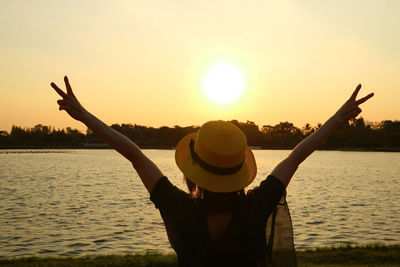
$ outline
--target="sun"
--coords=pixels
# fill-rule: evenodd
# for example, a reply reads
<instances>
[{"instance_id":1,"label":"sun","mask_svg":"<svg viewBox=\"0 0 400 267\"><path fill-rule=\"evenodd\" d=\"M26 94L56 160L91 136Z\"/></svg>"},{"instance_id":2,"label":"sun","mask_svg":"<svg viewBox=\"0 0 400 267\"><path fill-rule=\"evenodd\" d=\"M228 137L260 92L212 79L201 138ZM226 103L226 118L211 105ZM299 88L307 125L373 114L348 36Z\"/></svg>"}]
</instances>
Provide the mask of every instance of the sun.
<instances>
[{"instance_id":1,"label":"sun","mask_svg":"<svg viewBox=\"0 0 400 267\"><path fill-rule=\"evenodd\" d=\"M223 62L220 62L210 67L203 81L203 89L206 95L213 101L219 104L227 104L231 103L240 97L244 89L245 84L241 69L235 66L235 65Z\"/></svg>"}]
</instances>

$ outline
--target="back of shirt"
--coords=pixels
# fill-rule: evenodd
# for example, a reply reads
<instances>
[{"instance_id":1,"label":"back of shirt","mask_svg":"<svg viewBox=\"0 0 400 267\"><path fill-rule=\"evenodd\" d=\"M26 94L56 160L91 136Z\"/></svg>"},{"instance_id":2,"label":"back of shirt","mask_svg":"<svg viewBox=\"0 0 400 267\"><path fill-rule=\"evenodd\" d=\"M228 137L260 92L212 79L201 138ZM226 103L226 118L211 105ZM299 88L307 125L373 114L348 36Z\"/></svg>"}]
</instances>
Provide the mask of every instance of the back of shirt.
<instances>
[{"instance_id":1,"label":"back of shirt","mask_svg":"<svg viewBox=\"0 0 400 267\"><path fill-rule=\"evenodd\" d=\"M273 176L269 176L259 186L248 192L244 198L233 212L231 220L223 234L216 241L211 238L207 224L207 212L202 208L201 201L193 199L186 193L172 185L166 177L161 178L155 186L151 193L151 199L160 212L164 222L171 245L177 254L179 266L266 266L266 240L265 229L268 217L284 194L285 188L279 180Z\"/></svg>"}]
</instances>

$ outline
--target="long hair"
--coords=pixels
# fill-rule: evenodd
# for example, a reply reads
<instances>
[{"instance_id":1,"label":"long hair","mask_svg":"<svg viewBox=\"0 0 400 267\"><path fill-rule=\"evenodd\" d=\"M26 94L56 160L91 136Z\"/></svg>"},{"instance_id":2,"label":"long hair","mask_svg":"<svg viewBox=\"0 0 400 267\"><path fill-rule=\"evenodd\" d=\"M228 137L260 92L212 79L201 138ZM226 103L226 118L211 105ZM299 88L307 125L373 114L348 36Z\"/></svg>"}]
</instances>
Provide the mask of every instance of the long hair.
<instances>
[{"instance_id":1,"label":"long hair","mask_svg":"<svg viewBox=\"0 0 400 267\"><path fill-rule=\"evenodd\" d=\"M212 192L200 187L189 179L185 177L183 177L189 191L191 198L197 200L199 204L209 212L212 213L219 213L224 212L231 211L235 210L238 205L240 205L241 200L243 200L246 193L245 188L238 191L233 192L225 193Z\"/></svg>"}]
</instances>

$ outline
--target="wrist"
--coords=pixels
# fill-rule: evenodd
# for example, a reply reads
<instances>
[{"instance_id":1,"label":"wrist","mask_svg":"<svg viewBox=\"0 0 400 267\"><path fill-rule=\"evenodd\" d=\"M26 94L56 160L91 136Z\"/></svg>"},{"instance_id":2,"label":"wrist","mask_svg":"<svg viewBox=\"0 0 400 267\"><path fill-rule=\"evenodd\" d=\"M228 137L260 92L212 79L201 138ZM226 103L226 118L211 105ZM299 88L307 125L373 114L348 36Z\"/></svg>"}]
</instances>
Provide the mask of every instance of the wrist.
<instances>
[{"instance_id":1,"label":"wrist","mask_svg":"<svg viewBox=\"0 0 400 267\"><path fill-rule=\"evenodd\" d=\"M84 110L82 113L82 114L79 119L79 121L80 121L85 124L87 123L92 115L92 113L91 115L88 111Z\"/></svg>"},{"instance_id":2,"label":"wrist","mask_svg":"<svg viewBox=\"0 0 400 267\"><path fill-rule=\"evenodd\" d=\"M335 114L334 116L333 116L328 120L335 128L338 127L345 122L344 120Z\"/></svg>"}]
</instances>

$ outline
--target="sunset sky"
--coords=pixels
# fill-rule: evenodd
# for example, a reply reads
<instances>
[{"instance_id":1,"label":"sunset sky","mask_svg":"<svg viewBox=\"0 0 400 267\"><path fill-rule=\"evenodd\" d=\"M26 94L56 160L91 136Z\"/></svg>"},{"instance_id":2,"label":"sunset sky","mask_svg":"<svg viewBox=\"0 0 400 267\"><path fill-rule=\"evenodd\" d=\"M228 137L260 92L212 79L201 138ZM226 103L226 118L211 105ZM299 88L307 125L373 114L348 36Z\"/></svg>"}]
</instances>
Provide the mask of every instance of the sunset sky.
<instances>
[{"instance_id":1,"label":"sunset sky","mask_svg":"<svg viewBox=\"0 0 400 267\"><path fill-rule=\"evenodd\" d=\"M63 76L68 74L73 90L84 107L107 123L130 123L150 126L199 125L209 120L224 119L250 120L261 126L267 124L274 125L282 121L289 121L302 128L306 122L314 125L325 120L334 113L349 96L358 83L364 84L360 96L374 91L376 96L362 106L364 118L369 121L400 120L400 1L345 0L341 1L217 1L91 1L30 1L0 0L0 129L9 131L12 125L31 127L38 123L63 128L68 126L82 130L87 129L84 125L71 119L65 112L58 111L57 95L49 85L53 81L64 89ZM203 87L205 77L214 66L221 63L233 66L243 75L243 92L238 100L223 105L208 98Z\"/></svg>"}]
</instances>

